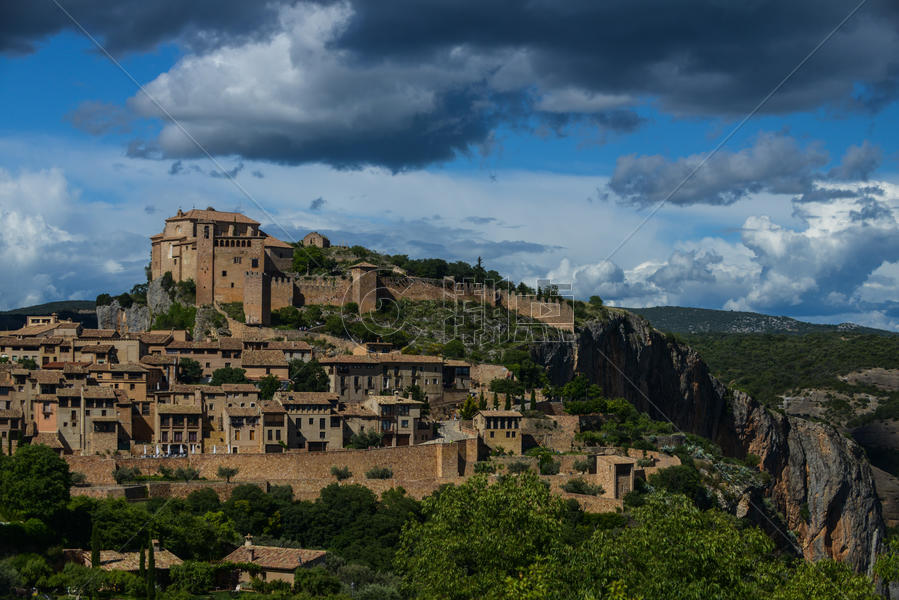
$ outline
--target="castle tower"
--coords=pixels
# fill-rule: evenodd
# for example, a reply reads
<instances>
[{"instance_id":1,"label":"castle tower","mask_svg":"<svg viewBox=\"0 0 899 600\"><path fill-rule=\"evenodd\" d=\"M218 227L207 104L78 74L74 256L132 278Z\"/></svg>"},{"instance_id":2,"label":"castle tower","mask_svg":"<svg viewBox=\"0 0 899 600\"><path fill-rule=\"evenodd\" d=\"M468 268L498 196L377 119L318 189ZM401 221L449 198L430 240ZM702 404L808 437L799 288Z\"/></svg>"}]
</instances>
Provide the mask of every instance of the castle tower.
<instances>
[{"instance_id":1,"label":"castle tower","mask_svg":"<svg viewBox=\"0 0 899 600\"><path fill-rule=\"evenodd\" d=\"M360 314L371 312L377 309L378 280L378 275L377 266L370 263L363 262L350 267L350 271L352 282L352 301L358 305Z\"/></svg>"},{"instance_id":2,"label":"castle tower","mask_svg":"<svg viewBox=\"0 0 899 600\"><path fill-rule=\"evenodd\" d=\"M215 271L214 254L215 223L210 220L199 220L197 224L196 242L197 256L196 301L197 305L212 304L214 300L214 275Z\"/></svg>"}]
</instances>

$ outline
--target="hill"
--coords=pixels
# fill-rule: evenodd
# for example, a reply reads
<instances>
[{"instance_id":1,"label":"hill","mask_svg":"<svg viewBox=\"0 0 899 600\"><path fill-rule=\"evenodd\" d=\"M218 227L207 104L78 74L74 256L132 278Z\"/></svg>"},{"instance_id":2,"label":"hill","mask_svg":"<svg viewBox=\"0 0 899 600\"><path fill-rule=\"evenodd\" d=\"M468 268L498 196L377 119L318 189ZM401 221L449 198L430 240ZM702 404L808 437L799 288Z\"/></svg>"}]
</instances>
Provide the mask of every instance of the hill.
<instances>
[{"instance_id":1,"label":"hill","mask_svg":"<svg viewBox=\"0 0 899 600\"><path fill-rule=\"evenodd\" d=\"M869 333L883 335L894 335L893 332L865 327L851 323L844 323L836 325L816 324L800 321L791 317L766 315L758 313L669 306L661 307L636 308L628 310L646 318L659 330L682 334L715 333L755 334L764 333L803 334L829 332Z\"/></svg>"},{"instance_id":2,"label":"hill","mask_svg":"<svg viewBox=\"0 0 899 600\"><path fill-rule=\"evenodd\" d=\"M97 324L94 301L78 300L68 300L66 301L56 301L38 305L13 309L6 311L0 311L0 330L7 330L18 329L25 324L27 315L49 315L56 312L61 319L68 319L82 323L84 327L95 328Z\"/></svg>"}]
</instances>

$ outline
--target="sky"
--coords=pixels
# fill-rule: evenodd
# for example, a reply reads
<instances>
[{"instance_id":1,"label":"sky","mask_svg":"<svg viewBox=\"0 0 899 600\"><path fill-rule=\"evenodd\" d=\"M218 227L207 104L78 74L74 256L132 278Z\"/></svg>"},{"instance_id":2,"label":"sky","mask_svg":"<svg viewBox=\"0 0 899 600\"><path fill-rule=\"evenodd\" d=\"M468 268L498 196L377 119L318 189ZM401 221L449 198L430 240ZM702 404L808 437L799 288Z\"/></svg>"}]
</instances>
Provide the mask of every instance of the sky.
<instances>
[{"instance_id":1,"label":"sky","mask_svg":"<svg viewBox=\"0 0 899 600\"><path fill-rule=\"evenodd\" d=\"M0 309L121 292L143 280L152 236L180 208L236 209L261 222L266 232L291 242L316 229L336 243L359 244L387 253L483 262L514 281L569 283L576 298L600 295L607 304L630 307L668 305L754 311L827 323L851 322L899 331L899 138L899 5L882 0L723 3L719 1L461 0L136 1L51 0L0 4L0 262Z\"/></svg>"}]
</instances>

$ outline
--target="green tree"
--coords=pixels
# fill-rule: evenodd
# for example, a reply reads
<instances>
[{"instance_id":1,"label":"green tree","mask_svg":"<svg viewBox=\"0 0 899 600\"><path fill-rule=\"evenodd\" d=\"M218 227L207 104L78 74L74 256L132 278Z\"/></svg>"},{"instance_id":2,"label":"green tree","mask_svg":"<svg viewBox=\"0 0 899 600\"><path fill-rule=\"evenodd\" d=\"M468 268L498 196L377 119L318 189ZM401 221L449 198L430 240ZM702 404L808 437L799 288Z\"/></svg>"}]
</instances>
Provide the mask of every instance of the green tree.
<instances>
[{"instance_id":1,"label":"green tree","mask_svg":"<svg viewBox=\"0 0 899 600\"><path fill-rule=\"evenodd\" d=\"M479 394L479 398L478 407L479 410L486 410L487 408L487 402L483 390L481 390Z\"/></svg>"},{"instance_id":2,"label":"green tree","mask_svg":"<svg viewBox=\"0 0 899 600\"><path fill-rule=\"evenodd\" d=\"M67 463L46 445L23 445L18 447L14 455L0 461L0 513L9 519L26 519L33 517L46 521L64 510L70 498L71 475Z\"/></svg>"},{"instance_id":3,"label":"green tree","mask_svg":"<svg viewBox=\"0 0 899 600\"><path fill-rule=\"evenodd\" d=\"M510 395L507 392L505 395L504 410L511 410L512 406Z\"/></svg>"},{"instance_id":4,"label":"green tree","mask_svg":"<svg viewBox=\"0 0 899 600\"><path fill-rule=\"evenodd\" d=\"M315 567L300 567L296 569L294 580L294 591L317 597L322 596L327 596L338 593L342 587L339 579L329 573L323 567L317 566Z\"/></svg>"},{"instance_id":5,"label":"green tree","mask_svg":"<svg viewBox=\"0 0 899 600\"><path fill-rule=\"evenodd\" d=\"M478 406L470 395L467 396L459 410L459 415L461 419L465 420L469 420L473 418L478 411Z\"/></svg>"},{"instance_id":6,"label":"green tree","mask_svg":"<svg viewBox=\"0 0 899 600\"><path fill-rule=\"evenodd\" d=\"M170 575L173 587L197 595L207 594L214 586L216 569L214 565L205 562L188 560L179 565L173 565L170 569Z\"/></svg>"},{"instance_id":7,"label":"green tree","mask_svg":"<svg viewBox=\"0 0 899 600\"><path fill-rule=\"evenodd\" d=\"M351 478L352 474L348 466L345 466L340 468L336 466L332 466L330 470L331 474L336 477L338 481L342 481Z\"/></svg>"},{"instance_id":8,"label":"green tree","mask_svg":"<svg viewBox=\"0 0 899 600\"><path fill-rule=\"evenodd\" d=\"M355 449L364 449L372 447L381 447L383 435L375 430L370 430L353 434L350 438L346 445L346 448Z\"/></svg>"},{"instance_id":9,"label":"green tree","mask_svg":"<svg viewBox=\"0 0 899 600\"><path fill-rule=\"evenodd\" d=\"M245 370L241 368L229 367L222 367L214 371L212 375L211 382L212 385L217 386L227 383L231 384L238 383L248 383Z\"/></svg>"},{"instance_id":10,"label":"green tree","mask_svg":"<svg viewBox=\"0 0 899 600\"><path fill-rule=\"evenodd\" d=\"M155 550L151 539L148 548L148 560L146 586L146 594L147 600L155 600L156 594L156 580L155 557Z\"/></svg>"},{"instance_id":11,"label":"green tree","mask_svg":"<svg viewBox=\"0 0 899 600\"><path fill-rule=\"evenodd\" d=\"M493 400L492 405L493 403L493 410L497 410L499 407L499 398L497 392L494 392L493 396Z\"/></svg>"},{"instance_id":12,"label":"green tree","mask_svg":"<svg viewBox=\"0 0 899 600\"><path fill-rule=\"evenodd\" d=\"M177 375L180 382L187 384L195 384L201 381L203 377L203 371L202 367L198 361L188 358L181 358L179 361Z\"/></svg>"},{"instance_id":13,"label":"green tree","mask_svg":"<svg viewBox=\"0 0 899 600\"><path fill-rule=\"evenodd\" d=\"M443 346L442 355L446 358L457 359L461 359L465 357L466 350L463 342L458 339L452 339Z\"/></svg>"},{"instance_id":14,"label":"green tree","mask_svg":"<svg viewBox=\"0 0 899 600\"><path fill-rule=\"evenodd\" d=\"M289 377L291 381L293 391L308 392L324 392L328 391L330 385L327 373L317 360L312 359L307 362L297 359L289 361Z\"/></svg>"},{"instance_id":15,"label":"green tree","mask_svg":"<svg viewBox=\"0 0 899 600\"><path fill-rule=\"evenodd\" d=\"M231 479L239 473L239 469L235 467L219 466L217 470L217 475L218 477L226 479L226 483L230 483Z\"/></svg>"},{"instance_id":16,"label":"green tree","mask_svg":"<svg viewBox=\"0 0 899 600\"><path fill-rule=\"evenodd\" d=\"M603 305L603 301L601 297L597 295L590 296L589 303L590 304L596 307L602 307Z\"/></svg>"},{"instance_id":17,"label":"green tree","mask_svg":"<svg viewBox=\"0 0 899 600\"><path fill-rule=\"evenodd\" d=\"M530 396L530 407L529 405L530 410L537 410L537 405L536 394L534 389L531 389Z\"/></svg>"},{"instance_id":18,"label":"green tree","mask_svg":"<svg viewBox=\"0 0 899 600\"><path fill-rule=\"evenodd\" d=\"M406 584L422 600L485 598L500 597L507 577L515 577L544 556L561 550L565 504L534 474L525 474L517 477L508 477L490 486L484 475L476 475L462 485L444 488L440 492L425 499L422 506L425 522L410 521L402 532L396 562Z\"/></svg>"},{"instance_id":19,"label":"green tree","mask_svg":"<svg viewBox=\"0 0 899 600\"><path fill-rule=\"evenodd\" d=\"M99 569L101 564L101 545L99 531L95 523L92 529L91 544L91 566L95 569Z\"/></svg>"},{"instance_id":20,"label":"green tree","mask_svg":"<svg viewBox=\"0 0 899 600\"><path fill-rule=\"evenodd\" d=\"M261 399L268 400L272 399L275 392L281 388L281 383L277 376L269 374L260 379L256 386L259 388L259 395Z\"/></svg>"}]
</instances>

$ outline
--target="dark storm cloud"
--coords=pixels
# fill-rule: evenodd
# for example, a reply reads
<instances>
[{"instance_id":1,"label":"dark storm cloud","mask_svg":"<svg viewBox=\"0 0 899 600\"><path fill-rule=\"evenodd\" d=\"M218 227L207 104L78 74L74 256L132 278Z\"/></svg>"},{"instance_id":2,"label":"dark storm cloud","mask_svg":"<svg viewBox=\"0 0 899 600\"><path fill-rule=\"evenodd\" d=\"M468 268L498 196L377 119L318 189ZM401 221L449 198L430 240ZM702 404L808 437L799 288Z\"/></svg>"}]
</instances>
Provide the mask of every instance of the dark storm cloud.
<instances>
[{"instance_id":1,"label":"dark storm cloud","mask_svg":"<svg viewBox=\"0 0 899 600\"><path fill-rule=\"evenodd\" d=\"M832 178L843 180L861 180L866 181L874 170L880 166L883 156L882 150L877 146L870 144L866 139L861 146L849 146L845 153L839 166L831 170L827 175Z\"/></svg>"},{"instance_id":2,"label":"dark storm cloud","mask_svg":"<svg viewBox=\"0 0 899 600\"><path fill-rule=\"evenodd\" d=\"M237 0L155 0L151 2L139 0L119 0L115 2L97 2L93 0L60 0L61 5L111 52L144 51L164 42L179 41L196 50L201 50L262 37L270 34L278 23L278 3ZM36 43L63 30L74 29L73 23L52 1L0 2L0 52L13 53L28 53L34 51Z\"/></svg>"},{"instance_id":3,"label":"dark storm cloud","mask_svg":"<svg viewBox=\"0 0 899 600\"><path fill-rule=\"evenodd\" d=\"M313 199L310 203L309 208L310 211L320 211L324 206L327 202L321 197Z\"/></svg>"},{"instance_id":4,"label":"dark storm cloud","mask_svg":"<svg viewBox=\"0 0 899 600\"><path fill-rule=\"evenodd\" d=\"M222 171L223 170L214 170L209 172L209 175L214 178L221 178L219 179L227 178L234 179L244 168L244 163L241 161L231 169Z\"/></svg>"},{"instance_id":5,"label":"dark storm cloud","mask_svg":"<svg viewBox=\"0 0 899 600\"><path fill-rule=\"evenodd\" d=\"M148 86L209 152L288 164L323 162L342 169L375 165L398 171L450 160L490 146L498 126L563 135L575 132L603 141L608 135L632 132L646 121L639 111L649 103L670 114L732 117L746 112L805 57L849 12L854 4L834 0L818 1L723 3L718 0L648 0L644 2L576 0L408 0L299 3L289 15L279 3L183 1L98 3L71 0L64 5L114 52L143 50L172 40L198 56L190 71L171 70L167 81L156 80ZM785 113L829 106L842 110L877 110L892 102L899 92L899 34L895 26L899 9L887 0L871 0L763 107L762 112ZM6 2L0 10L0 50L25 53L39 41L71 25L51 2ZM201 156L199 150L165 129L157 142L163 156L175 159ZM273 40L276 33L287 35L280 55L253 54L254 65L242 61L242 43ZM130 107L142 117L160 117L155 106L135 96ZM292 79L266 69L274 63L299 70ZM202 61L207 53L235 49L224 62ZM734 198L711 187L707 202L728 203ZM149 156L155 148L148 143L129 149L131 156ZM315 27L297 27L306 13L319 10ZM323 31L329 32L315 47L307 42ZM866 173L872 163L861 160L857 168ZM750 180L737 197L753 188Z\"/></svg>"}]
</instances>

